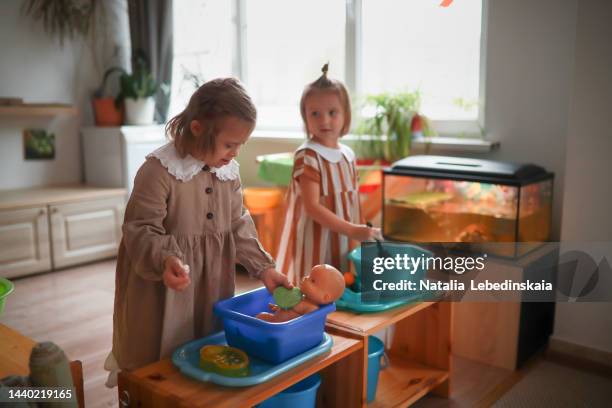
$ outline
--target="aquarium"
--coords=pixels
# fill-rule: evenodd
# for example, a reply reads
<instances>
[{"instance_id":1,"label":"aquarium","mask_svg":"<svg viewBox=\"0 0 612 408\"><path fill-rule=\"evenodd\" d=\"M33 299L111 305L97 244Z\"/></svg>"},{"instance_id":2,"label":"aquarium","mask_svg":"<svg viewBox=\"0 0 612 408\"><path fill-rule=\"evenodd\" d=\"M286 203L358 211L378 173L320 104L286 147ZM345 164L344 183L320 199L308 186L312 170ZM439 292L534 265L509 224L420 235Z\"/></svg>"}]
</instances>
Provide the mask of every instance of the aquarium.
<instances>
[{"instance_id":1,"label":"aquarium","mask_svg":"<svg viewBox=\"0 0 612 408\"><path fill-rule=\"evenodd\" d=\"M500 245L492 247L502 256L519 256L549 239L551 222L553 174L538 166L529 164L525 165L485 160L452 157L421 155L401 159L383 172L383 235L389 240L419 243L443 242L481 243L485 242L530 243L534 245Z\"/></svg>"}]
</instances>

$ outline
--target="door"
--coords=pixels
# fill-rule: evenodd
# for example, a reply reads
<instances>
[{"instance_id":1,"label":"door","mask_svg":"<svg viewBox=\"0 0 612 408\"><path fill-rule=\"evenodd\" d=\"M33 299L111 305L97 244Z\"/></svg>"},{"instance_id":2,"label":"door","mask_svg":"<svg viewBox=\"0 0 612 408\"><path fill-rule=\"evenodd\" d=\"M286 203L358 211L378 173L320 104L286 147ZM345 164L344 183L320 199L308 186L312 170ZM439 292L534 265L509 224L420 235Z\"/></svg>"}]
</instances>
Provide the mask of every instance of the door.
<instances>
[{"instance_id":1,"label":"door","mask_svg":"<svg viewBox=\"0 0 612 408\"><path fill-rule=\"evenodd\" d=\"M60 268L81 263L112 257L116 255L121 236L121 227L125 202L124 196L50 206L50 217L52 244L53 264L54 268Z\"/></svg>"},{"instance_id":2,"label":"door","mask_svg":"<svg viewBox=\"0 0 612 408\"><path fill-rule=\"evenodd\" d=\"M0 276L8 278L16 277L36 272L51 270L51 261L49 247L49 232L46 206L31 208L0 211Z\"/></svg>"}]
</instances>

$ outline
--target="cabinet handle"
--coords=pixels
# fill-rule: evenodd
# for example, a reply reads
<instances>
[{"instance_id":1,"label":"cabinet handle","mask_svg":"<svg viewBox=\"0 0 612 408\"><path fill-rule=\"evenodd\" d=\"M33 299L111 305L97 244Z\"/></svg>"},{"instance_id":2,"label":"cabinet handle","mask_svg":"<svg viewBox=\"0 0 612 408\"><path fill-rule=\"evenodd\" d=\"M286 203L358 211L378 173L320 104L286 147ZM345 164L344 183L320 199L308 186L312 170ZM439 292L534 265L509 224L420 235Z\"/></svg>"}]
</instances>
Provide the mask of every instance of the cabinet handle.
<instances>
[{"instance_id":1,"label":"cabinet handle","mask_svg":"<svg viewBox=\"0 0 612 408\"><path fill-rule=\"evenodd\" d=\"M58 211L58 209L56 208L52 208L51 212L53 213L57 213Z\"/></svg>"},{"instance_id":2,"label":"cabinet handle","mask_svg":"<svg viewBox=\"0 0 612 408\"><path fill-rule=\"evenodd\" d=\"M45 215L45 210L41 209L40 211L39 209L39 216Z\"/></svg>"}]
</instances>

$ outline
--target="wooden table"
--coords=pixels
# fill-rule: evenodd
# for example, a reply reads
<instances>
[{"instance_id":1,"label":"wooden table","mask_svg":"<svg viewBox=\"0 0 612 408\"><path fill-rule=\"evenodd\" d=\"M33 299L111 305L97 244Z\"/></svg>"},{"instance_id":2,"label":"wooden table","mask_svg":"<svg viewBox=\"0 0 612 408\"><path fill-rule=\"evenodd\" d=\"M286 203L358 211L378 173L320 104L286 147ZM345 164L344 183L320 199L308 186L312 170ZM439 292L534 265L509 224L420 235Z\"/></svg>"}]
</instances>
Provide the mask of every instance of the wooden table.
<instances>
[{"instance_id":1,"label":"wooden table","mask_svg":"<svg viewBox=\"0 0 612 408\"><path fill-rule=\"evenodd\" d=\"M322 380L318 395L319 403L327 407L355 407L362 406L363 348L363 342L358 339L341 336L331 330L331 336L334 343L330 351L307 362L267 382L249 387L226 387L206 382L197 381L185 376L179 372L169 358L131 372L120 372L118 381L120 401L129 401L129 406L155 407L243 407L252 406L261 402L316 372L321 372Z\"/></svg>"},{"instance_id":2,"label":"wooden table","mask_svg":"<svg viewBox=\"0 0 612 408\"><path fill-rule=\"evenodd\" d=\"M349 335L358 336L363 343L364 362L362 382L362 387L364 406L366 400L368 336L396 324L391 343L387 345L386 353L389 358L389 367L380 371L376 399L367 406L382 407L404 407L413 403L429 392L445 397L450 395L452 302L420 302L378 313L358 314L346 311L336 311L328 316L327 327Z\"/></svg>"},{"instance_id":3,"label":"wooden table","mask_svg":"<svg viewBox=\"0 0 612 408\"><path fill-rule=\"evenodd\" d=\"M31 339L0 323L0 378L12 375L17 375L24 376L29 375L29 359L32 349L36 343Z\"/></svg>"}]
</instances>

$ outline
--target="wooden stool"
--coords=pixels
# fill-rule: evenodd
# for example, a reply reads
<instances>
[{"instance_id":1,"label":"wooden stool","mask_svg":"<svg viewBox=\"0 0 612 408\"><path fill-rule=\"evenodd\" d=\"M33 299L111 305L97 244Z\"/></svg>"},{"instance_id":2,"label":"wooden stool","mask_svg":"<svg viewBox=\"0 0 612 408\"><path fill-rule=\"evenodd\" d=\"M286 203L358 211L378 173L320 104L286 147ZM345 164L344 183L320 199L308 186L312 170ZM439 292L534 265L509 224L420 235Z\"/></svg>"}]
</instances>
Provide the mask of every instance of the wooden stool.
<instances>
[{"instance_id":1,"label":"wooden stool","mask_svg":"<svg viewBox=\"0 0 612 408\"><path fill-rule=\"evenodd\" d=\"M243 191L244 205L249 211L254 220L260 242L266 251L274 258L276 256L284 222L284 212L285 214L284 201L286 188L278 187L256 187L252 188L245 188Z\"/></svg>"}]
</instances>

